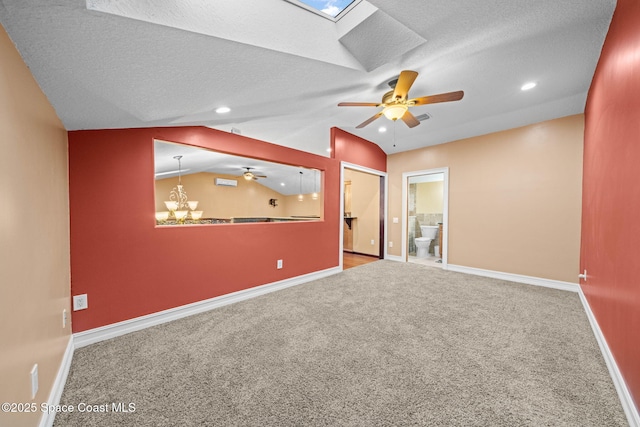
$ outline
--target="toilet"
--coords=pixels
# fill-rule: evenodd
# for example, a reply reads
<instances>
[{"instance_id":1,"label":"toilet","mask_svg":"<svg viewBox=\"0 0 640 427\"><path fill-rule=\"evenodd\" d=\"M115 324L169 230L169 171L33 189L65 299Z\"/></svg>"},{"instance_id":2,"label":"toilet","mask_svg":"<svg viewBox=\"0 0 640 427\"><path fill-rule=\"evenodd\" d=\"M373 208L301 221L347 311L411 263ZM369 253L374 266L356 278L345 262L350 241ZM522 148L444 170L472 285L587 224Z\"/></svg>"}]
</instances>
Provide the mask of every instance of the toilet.
<instances>
[{"instance_id":1,"label":"toilet","mask_svg":"<svg viewBox=\"0 0 640 427\"><path fill-rule=\"evenodd\" d=\"M415 238L415 243L417 250L416 256L419 258L426 258L429 254L429 248L432 240L435 239L438 230L438 226L420 226L422 237Z\"/></svg>"}]
</instances>

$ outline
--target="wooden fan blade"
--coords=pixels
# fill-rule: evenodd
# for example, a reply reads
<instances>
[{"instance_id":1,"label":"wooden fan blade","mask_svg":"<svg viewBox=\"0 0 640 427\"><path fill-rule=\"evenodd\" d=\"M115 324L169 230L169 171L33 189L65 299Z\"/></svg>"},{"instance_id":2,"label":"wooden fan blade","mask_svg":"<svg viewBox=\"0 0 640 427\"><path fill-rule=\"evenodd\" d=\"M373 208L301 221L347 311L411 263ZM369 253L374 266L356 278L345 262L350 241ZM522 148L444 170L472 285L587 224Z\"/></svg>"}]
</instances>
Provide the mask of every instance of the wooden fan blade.
<instances>
[{"instance_id":1,"label":"wooden fan blade","mask_svg":"<svg viewBox=\"0 0 640 427\"><path fill-rule=\"evenodd\" d=\"M406 99L408 95L408 91L414 82L418 74L416 71L405 70L401 72L395 87L393 95L393 99Z\"/></svg>"},{"instance_id":2,"label":"wooden fan blade","mask_svg":"<svg viewBox=\"0 0 640 427\"><path fill-rule=\"evenodd\" d=\"M414 115L409 111L407 110L401 118L404 123L410 128L412 128L420 124L420 121L416 119Z\"/></svg>"},{"instance_id":3,"label":"wooden fan blade","mask_svg":"<svg viewBox=\"0 0 640 427\"><path fill-rule=\"evenodd\" d=\"M342 102L337 105L339 106L375 106L373 107L380 105L377 103L357 102Z\"/></svg>"},{"instance_id":4,"label":"wooden fan blade","mask_svg":"<svg viewBox=\"0 0 640 427\"><path fill-rule=\"evenodd\" d=\"M358 129L362 128L366 126L377 119L383 115L382 111L378 112L378 113L356 127Z\"/></svg>"},{"instance_id":5,"label":"wooden fan blade","mask_svg":"<svg viewBox=\"0 0 640 427\"><path fill-rule=\"evenodd\" d=\"M417 98L409 100L407 103L415 105L422 105L438 103L444 102L457 101L463 98L465 92L461 91L457 91L455 92L451 92Z\"/></svg>"}]
</instances>

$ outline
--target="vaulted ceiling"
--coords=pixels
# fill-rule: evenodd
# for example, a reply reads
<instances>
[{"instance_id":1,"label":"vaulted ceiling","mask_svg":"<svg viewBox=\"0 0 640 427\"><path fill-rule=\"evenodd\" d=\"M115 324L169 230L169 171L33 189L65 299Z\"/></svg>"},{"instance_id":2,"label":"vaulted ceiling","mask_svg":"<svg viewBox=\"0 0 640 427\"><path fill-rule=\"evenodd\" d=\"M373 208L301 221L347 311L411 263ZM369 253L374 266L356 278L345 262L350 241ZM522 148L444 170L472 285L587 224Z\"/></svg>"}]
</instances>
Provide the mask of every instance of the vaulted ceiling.
<instances>
[{"instance_id":1,"label":"vaulted ceiling","mask_svg":"<svg viewBox=\"0 0 640 427\"><path fill-rule=\"evenodd\" d=\"M586 97L615 5L615 0L363 0L336 21L311 13L287 0L259 0L158 2L151 0L0 0L0 20L68 130L162 126L203 125L226 131L237 128L243 135L327 156L330 128L335 126L374 142L389 154L583 112ZM420 73L410 90L410 98L463 89L465 95L461 101L412 107L413 114L431 116L413 129L382 117L362 129L354 128L379 110L375 107L337 107L340 101L379 102L393 79L406 69ZM519 89L529 80L537 83L536 88L526 92ZM222 114L214 112L219 107L228 106L232 111Z\"/></svg>"}]
</instances>

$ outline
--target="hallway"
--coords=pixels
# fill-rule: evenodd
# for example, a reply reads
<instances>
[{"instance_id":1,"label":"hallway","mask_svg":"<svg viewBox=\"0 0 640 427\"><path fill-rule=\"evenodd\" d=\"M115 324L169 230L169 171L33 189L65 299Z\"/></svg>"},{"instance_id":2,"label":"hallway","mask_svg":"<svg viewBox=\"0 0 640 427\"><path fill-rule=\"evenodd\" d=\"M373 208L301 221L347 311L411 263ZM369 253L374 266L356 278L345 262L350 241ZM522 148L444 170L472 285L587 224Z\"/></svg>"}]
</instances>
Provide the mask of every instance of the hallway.
<instances>
[{"instance_id":1,"label":"hallway","mask_svg":"<svg viewBox=\"0 0 640 427\"><path fill-rule=\"evenodd\" d=\"M380 260L374 256L364 255L353 253L347 252L343 252L343 268L344 270L373 262Z\"/></svg>"}]
</instances>

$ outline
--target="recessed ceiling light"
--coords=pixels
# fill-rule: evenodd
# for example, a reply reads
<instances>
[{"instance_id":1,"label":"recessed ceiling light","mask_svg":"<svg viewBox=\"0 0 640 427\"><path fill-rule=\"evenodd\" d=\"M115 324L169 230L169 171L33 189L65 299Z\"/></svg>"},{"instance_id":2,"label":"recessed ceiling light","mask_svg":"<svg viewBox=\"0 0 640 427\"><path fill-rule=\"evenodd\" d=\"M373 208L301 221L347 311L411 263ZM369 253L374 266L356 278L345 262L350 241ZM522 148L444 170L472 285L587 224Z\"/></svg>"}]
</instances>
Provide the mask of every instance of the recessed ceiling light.
<instances>
[{"instance_id":1,"label":"recessed ceiling light","mask_svg":"<svg viewBox=\"0 0 640 427\"><path fill-rule=\"evenodd\" d=\"M220 107L215 110L216 113L221 114L230 112L230 108L228 107Z\"/></svg>"},{"instance_id":2,"label":"recessed ceiling light","mask_svg":"<svg viewBox=\"0 0 640 427\"><path fill-rule=\"evenodd\" d=\"M377 130L381 133L387 132L385 131L387 130L386 127L382 126Z\"/></svg>"},{"instance_id":3,"label":"recessed ceiling light","mask_svg":"<svg viewBox=\"0 0 640 427\"><path fill-rule=\"evenodd\" d=\"M279 185L284 186L285 186L285 183L283 182Z\"/></svg>"},{"instance_id":4,"label":"recessed ceiling light","mask_svg":"<svg viewBox=\"0 0 640 427\"><path fill-rule=\"evenodd\" d=\"M326 150L327 152L331 152L333 150L331 148L327 148Z\"/></svg>"},{"instance_id":5,"label":"recessed ceiling light","mask_svg":"<svg viewBox=\"0 0 640 427\"><path fill-rule=\"evenodd\" d=\"M533 82L529 82L525 84L521 87L522 92L523 91L526 91L534 88L535 86L536 88L537 83Z\"/></svg>"}]
</instances>

